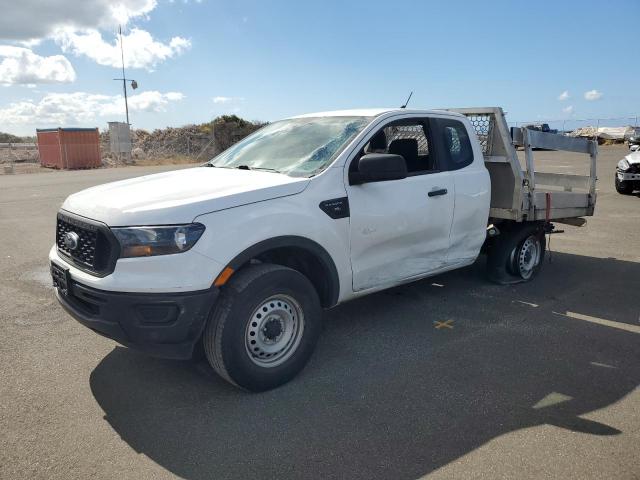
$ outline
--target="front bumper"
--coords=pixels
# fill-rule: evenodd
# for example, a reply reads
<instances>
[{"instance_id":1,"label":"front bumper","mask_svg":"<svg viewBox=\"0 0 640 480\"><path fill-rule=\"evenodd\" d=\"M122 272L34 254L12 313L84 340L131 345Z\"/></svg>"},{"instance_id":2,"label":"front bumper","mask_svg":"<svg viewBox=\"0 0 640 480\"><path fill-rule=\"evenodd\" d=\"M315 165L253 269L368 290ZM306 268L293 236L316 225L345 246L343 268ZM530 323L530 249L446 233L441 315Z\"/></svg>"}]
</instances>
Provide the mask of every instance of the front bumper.
<instances>
[{"instance_id":1,"label":"front bumper","mask_svg":"<svg viewBox=\"0 0 640 480\"><path fill-rule=\"evenodd\" d=\"M618 180L623 181L640 181L640 174L636 173L626 173L619 171L617 171Z\"/></svg>"},{"instance_id":2,"label":"front bumper","mask_svg":"<svg viewBox=\"0 0 640 480\"><path fill-rule=\"evenodd\" d=\"M101 277L77 268L58 252L54 244L49 253L49 261L69 268L72 278L83 285L96 289L114 292L160 293L173 292L177 293L207 290L225 266L192 249L178 254L131 258L119 258L116 264L114 272L106 276Z\"/></svg>"},{"instance_id":3,"label":"front bumper","mask_svg":"<svg viewBox=\"0 0 640 480\"><path fill-rule=\"evenodd\" d=\"M70 279L66 295L56 288L56 296L63 308L80 323L100 334L112 339L125 346L133 348L157 357L177 359L187 359L192 357L194 348L203 330L212 307L219 293L217 288L200 291L177 293L130 293L99 290Z\"/></svg>"}]
</instances>

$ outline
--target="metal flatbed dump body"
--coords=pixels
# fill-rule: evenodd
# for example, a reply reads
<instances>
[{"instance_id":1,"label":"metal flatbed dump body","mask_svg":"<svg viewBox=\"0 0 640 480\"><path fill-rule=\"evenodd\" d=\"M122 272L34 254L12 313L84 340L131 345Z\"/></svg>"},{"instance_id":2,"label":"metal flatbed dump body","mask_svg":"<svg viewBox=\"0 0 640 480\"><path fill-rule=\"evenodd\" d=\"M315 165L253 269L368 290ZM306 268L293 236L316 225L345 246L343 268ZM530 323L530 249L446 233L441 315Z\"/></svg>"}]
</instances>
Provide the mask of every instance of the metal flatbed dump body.
<instances>
[{"instance_id":1,"label":"metal flatbed dump body","mask_svg":"<svg viewBox=\"0 0 640 480\"><path fill-rule=\"evenodd\" d=\"M596 199L596 168L597 146L596 141L580 138L575 138L523 128L514 128L509 131L503 111L498 107L447 109L465 115L473 126L482 146L486 166L490 174L492 188L490 218L520 221L547 220L560 221L577 217L593 216ZM538 172L535 168L533 148L574 152L588 155L590 160L590 176ZM521 167L514 145L524 146L525 168Z\"/></svg>"}]
</instances>

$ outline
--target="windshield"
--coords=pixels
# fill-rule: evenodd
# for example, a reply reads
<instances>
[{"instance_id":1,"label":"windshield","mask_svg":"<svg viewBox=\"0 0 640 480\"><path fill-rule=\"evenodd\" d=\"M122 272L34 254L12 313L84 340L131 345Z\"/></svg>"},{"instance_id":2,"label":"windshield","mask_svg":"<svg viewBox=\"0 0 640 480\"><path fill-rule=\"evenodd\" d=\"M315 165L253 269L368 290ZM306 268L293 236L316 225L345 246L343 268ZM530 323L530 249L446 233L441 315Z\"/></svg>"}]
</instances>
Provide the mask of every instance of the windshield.
<instances>
[{"instance_id":1,"label":"windshield","mask_svg":"<svg viewBox=\"0 0 640 480\"><path fill-rule=\"evenodd\" d=\"M346 146L370 121L372 117L350 117L335 116L331 117L316 117L291 119L275 122L264 127L231 147L213 159L208 163L216 167L259 169L274 171L292 176L312 176L328 166Z\"/></svg>"}]
</instances>

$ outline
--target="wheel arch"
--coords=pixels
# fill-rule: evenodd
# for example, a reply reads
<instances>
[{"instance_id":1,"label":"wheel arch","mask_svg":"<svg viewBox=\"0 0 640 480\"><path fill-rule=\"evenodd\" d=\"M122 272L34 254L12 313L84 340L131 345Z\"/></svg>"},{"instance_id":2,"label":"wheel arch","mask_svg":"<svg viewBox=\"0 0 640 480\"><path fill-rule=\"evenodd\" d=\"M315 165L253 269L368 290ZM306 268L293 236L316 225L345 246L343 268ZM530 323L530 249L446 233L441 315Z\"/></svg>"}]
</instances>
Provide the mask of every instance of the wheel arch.
<instances>
[{"instance_id":1,"label":"wheel arch","mask_svg":"<svg viewBox=\"0 0 640 480\"><path fill-rule=\"evenodd\" d=\"M340 287L339 275L334 261L326 249L316 242L306 237L288 235L269 238L259 242L244 250L229 262L227 266L237 271L247 264L254 260L283 265L298 271L307 277L314 286L320 298L321 304L325 309L335 306L338 302Z\"/></svg>"}]
</instances>

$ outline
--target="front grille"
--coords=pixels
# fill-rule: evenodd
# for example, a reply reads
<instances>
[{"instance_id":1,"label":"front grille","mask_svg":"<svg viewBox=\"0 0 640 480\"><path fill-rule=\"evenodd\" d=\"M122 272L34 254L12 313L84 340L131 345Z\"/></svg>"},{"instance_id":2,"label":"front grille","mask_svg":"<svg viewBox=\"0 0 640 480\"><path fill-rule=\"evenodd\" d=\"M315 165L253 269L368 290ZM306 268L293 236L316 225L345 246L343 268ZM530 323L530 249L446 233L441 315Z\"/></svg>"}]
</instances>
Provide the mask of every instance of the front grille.
<instances>
[{"instance_id":1,"label":"front grille","mask_svg":"<svg viewBox=\"0 0 640 480\"><path fill-rule=\"evenodd\" d=\"M630 164L629 168L626 173L632 173L636 174L640 173L640 163L633 163L635 164Z\"/></svg>"},{"instance_id":2,"label":"front grille","mask_svg":"<svg viewBox=\"0 0 640 480\"><path fill-rule=\"evenodd\" d=\"M106 225L79 217L75 215L59 212L57 218L56 241L58 251L79 268L100 276L106 275L112 272L119 253L117 242ZM68 234L73 234L73 241L64 241Z\"/></svg>"},{"instance_id":3,"label":"front grille","mask_svg":"<svg viewBox=\"0 0 640 480\"><path fill-rule=\"evenodd\" d=\"M56 238L58 249L78 262L88 267L93 269L95 265L97 238L97 228L92 230L83 226L77 224L73 224L61 217L58 217ZM78 237L77 246L72 249L68 248L65 241L65 237L67 233L75 233Z\"/></svg>"}]
</instances>

